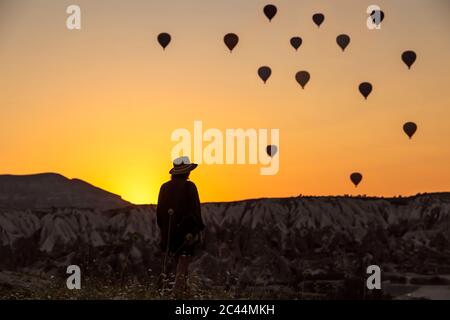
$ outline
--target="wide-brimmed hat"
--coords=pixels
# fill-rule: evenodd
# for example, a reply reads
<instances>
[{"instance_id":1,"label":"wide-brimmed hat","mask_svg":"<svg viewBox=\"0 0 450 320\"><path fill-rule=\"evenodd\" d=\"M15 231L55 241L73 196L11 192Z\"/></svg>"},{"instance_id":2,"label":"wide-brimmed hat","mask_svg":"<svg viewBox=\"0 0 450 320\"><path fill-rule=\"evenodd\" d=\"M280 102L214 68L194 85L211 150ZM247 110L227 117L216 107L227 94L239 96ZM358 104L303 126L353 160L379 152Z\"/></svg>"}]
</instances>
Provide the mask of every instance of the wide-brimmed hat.
<instances>
[{"instance_id":1,"label":"wide-brimmed hat","mask_svg":"<svg viewBox=\"0 0 450 320\"><path fill-rule=\"evenodd\" d=\"M185 156L184 156L176 158L173 162L173 168L168 172L171 174L184 174L189 172L195 169L198 165L190 162L189 157Z\"/></svg>"}]
</instances>

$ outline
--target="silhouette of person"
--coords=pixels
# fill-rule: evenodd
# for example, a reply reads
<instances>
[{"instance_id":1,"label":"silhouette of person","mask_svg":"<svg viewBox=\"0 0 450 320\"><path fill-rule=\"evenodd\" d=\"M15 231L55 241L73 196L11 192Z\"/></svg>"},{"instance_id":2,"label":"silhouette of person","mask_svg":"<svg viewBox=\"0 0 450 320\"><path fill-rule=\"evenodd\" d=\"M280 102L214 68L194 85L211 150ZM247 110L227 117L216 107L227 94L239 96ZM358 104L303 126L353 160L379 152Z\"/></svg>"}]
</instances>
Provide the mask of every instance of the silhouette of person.
<instances>
[{"instance_id":1,"label":"silhouette of person","mask_svg":"<svg viewBox=\"0 0 450 320\"><path fill-rule=\"evenodd\" d=\"M188 266L191 258L194 254L194 249L201 241L201 233L205 227L201 214L199 195L195 184L189 180L190 172L196 168L197 164L190 162L188 157L179 157L173 161L173 167L169 172L171 175L171 180L163 184L160 189L156 211L157 215L157 223L160 229L160 248L165 251L163 273L165 273L166 263L169 256L175 258L177 267L174 288L174 292L181 292L187 289Z\"/></svg>"}]
</instances>

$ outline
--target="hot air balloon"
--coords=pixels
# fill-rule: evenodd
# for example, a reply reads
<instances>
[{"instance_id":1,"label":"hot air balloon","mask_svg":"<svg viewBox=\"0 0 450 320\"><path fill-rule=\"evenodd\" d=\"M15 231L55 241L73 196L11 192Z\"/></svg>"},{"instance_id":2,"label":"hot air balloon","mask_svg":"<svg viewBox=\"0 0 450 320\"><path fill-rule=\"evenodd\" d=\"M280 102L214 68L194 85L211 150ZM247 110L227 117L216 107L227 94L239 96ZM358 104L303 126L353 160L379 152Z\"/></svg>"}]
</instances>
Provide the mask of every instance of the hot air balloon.
<instances>
[{"instance_id":1,"label":"hot air balloon","mask_svg":"<svg viewBox=\"0 0 450 320\"><path fill-rule=\"evenodd\" d=\"M357 172L355 172L350 175L350 179L355 186L356 188L360 182L361 182L363 177L361 173Z\"/></svg>"},{"instance_id":2,"label":"hot air balloon","mask_svg":"<svg viewBox=\"0 0 450 320\"><path fill-rule=\"evenodd\" d=\"M301 86L303 90L306 84L307 84L310 79L310 74L306 71L300 71L296 73L295 77L298 83L301 85Z\"/></svg>"},{"instance_id":3,"label":"hot air balloon","mask_svg":"<svg viewBox=\"0 0 450 320\"><path fill-rule=\"evenodd\" d=\"M277 7L271 4L267 5L263 8L264 14L265 14L269 21L270 22L276 14L277 12Z\"/></svg>"},{"instance_id":4,"label":"hot air balloon","mask_svg":"<svg viewBox=\"0 0 450 320\"><path fill-rule=\"evenodd\" d=\"M321 13L317 13L312 16L313 23L314 22L319 28L320 26L323 22L325 18L325 16Z\"/></svg>"},{"instance_id":5,"label":"hot air balloon","mask_svg":"<svg viewBox=\"0 0 450 320\"><path fill-rule=\"evenodd\" d=\"M166 48L171 41L171 37L170 34L166 33L160 33L157 38L159 43L162 47L164 49Z\"/></svg>"},{"instance_id":6,"label":"hot air balloon","mask_svg":"<svg viewBox=\"0 0 450 320\"><path fill-rule=\"evenodd\" d=\"M236 34L232 33L229 33L224 36L224 42L226 46L227 46L230 51L231 53L232 51L238 43L239 42L239 38Z\"/></svg>"},{"instance_id":7,"label":"hot air balloon","mask_svg":"<svg viewBox=\"0 0 450 320\"><path fill-rule=\"evenodd\" d=\"M266 150L267 154L271 157L275 156L278 150L278 149L276 145L268 145L266 148Z\"/></svg>"},{"instance_id":8,"label":"hot air balloon","mask_svg":"<svg viewBox=\"0 0 450 320\"><path fill-rule=\"evenodd\" d=\"M302 38L300 37L293 37L290 39L290 43L292 47L296 50L301 46L302 42Z\"/></svg>"},{"instance_id":9,"label":"hot air balloon","mask_svg":"<svg viewBox=\"0 0 450 320\"><path fill-rule=\"evenodd\" d=\"M415 52L410 50L408 51L403 52L402 57L403 62L408 66L408 69L410 69L412 65L413 65L416 60L417 56Z\"/></svg>"},{"instance_id":10,"label":"hot air balloon","mask_svg":"<svg viewBox=\"0 0 450 320\"><path fill-rule=\"evenodd\" d=\"M373 23L377 25L378 26L384 19L385 15L383 11L381 10L373 10L370 15L372 18Z\"/></svg>"},{"instance_id":11,"label":"hot air balloon","mask_svg":"<svg viewBox=\"0 0 450 320\"><path fill-rule=\"evenodd\" d=\"M367 98L372 91L372 89L373 89L371 84L367 82L364 82L359 85L359 90L360 92L364 97L366 100Z\"/></svg>"},{"instance_id":12,"label":"hot air balloon","mask_svg":"<svg viewBox=\"0 0 450 320\"><path fill-rule=\"evenodd\" d=\"M406 122L403 126L404 133L405 132L408 136L410 140L414 134L417 130L417 125L413 122Z\"/></svg>"},{"instance_id":13,"label":"hot air balloon","mask_svg":"<svg viewBox=\"0 0 450 320\"><path fill-rule=\"evenodd\" d=\"M343 52L349 44L350 42L350 38L349 36L345 34L342 34L337 36L336 41L340 48L341 48Z\"/></svg>"},{"instance_id":14,"label":"hot air balloon","mask_svg":"<svg viewBox=\"0 0 450 320\"><path fill-rule=\"evenodd\" d=\"M258 74L261 79L262 79L265 84L267 80L270 77L272 72L270 67L267 66L263 66L258 69Z\"/></svg>"}]
</instances>

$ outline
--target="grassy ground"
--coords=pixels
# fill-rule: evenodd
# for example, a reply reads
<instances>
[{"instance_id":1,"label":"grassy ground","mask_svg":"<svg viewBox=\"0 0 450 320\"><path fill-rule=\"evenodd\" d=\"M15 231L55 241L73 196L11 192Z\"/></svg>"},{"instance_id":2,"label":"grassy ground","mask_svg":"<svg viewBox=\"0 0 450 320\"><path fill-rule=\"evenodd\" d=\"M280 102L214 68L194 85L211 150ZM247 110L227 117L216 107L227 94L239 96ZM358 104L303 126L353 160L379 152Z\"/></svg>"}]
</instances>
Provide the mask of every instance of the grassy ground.
<instances>
[{"instance_id":1,"label":"grassy ground","mask_svg":"<svg viewBox=\"0 0 450 320\"><path fill-rule=\"evenodd\" d=\"M128 281L125 283L119 283L122 281L91 279L87 278L82 281L81 289L77 290L69 290L66 285L66 279L60 278L22 273L3 272L3 281L0 280L0 299L92 299L96 300L101 299L129 300L166 299L297 299L301 298L306 299L316 299L324 298L323 295L311 293L300 293L293 291L286 292L282 290L278 291L270 288L265 289L264 287L257 290L253 287L244 289L235 287L227 288L216 286L207 288L202 285L199 277L195 275L190 275L188 290L180 294L175 294L172 289L173 283L168 279L163 288L158 288L156 279L149 278L148 283L139 283L135 281Z\"/></svg>"},{"instance_id":2,"label":"grassy ground","mask_svg":"<svg viewBox=\"0 0 450 320\"><path fill-rule=\"evenodd\" d=\"M376 290L372 292L364 289L365 282L357 278L350 278L346 280L306 280L302 282L295 288L284 285L234 285L228 286L206 285L200 276L194 273L190 275L188 282L188 291L177 295L172 291L174 275L172 274L158 286L159 278L151 275L144 279L129 278L125 280L119 277L115 279L102 279L98 277L83 277L81 283L81 290L71 290L67 288L65 277L58 277L47 274L37 274L31 273L2 271L0 275L0 299L61 299L68 300L72 299L91 300L129 300L182 299L251 299L255 300L266 299L301 299L310 300L333 299L390 299L400 294L388 289L387 284L383 285L385 290ZM394 285L395 281L389 281L388 284ZM409 287L407 292L412 291Z\"/></svg>"}]
</instances>

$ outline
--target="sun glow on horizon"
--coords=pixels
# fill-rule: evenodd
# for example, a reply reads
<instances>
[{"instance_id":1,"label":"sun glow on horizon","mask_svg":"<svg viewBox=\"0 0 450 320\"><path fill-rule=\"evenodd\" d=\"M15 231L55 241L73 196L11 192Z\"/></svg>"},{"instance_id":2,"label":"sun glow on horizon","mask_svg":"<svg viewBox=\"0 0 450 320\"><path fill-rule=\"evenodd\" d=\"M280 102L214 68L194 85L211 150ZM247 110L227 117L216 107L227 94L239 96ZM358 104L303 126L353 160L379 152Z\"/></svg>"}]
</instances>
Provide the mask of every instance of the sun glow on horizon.
<instances>
[{"instance_id":1,"label":"sun glow on horizon","mask_svg":"<svg viewBox=\"0 0 450 320\"><path fill-rule=\"evenodd\" d=\"M122 199L136 205L147 204L156 204L157 200L157 194L159 190L159 185L155 182L145 180L145 177L139 179L129 179L124 181L120 183L118 187L114 188L116 192L112 191L112 192L120 195Z\"/></svg>"},{"instance_id":2,"label":"sun glow on horizon","mask_svg":"<svg viewBox=\"0 0 450 320\"><path fill-rule=\"evenodd\" d=\"M120 195L122 199L136 205L149 204L154 204L155 200L151 198L151 189L144 189L132 188L134 189L129 189L125 191Z\"/></svg>"},{"instance_id":3,"label":"sun glow on horizon","mask_svg":"<svg viewBox=\"0 0 450 320\"><path fill-rule=\"evenodd\" d=\"M128 170L108 176L107 180L97 181L93 184L109 192L119 195L124 200L136 205L147 204L156 204L160 185L162 180L162 178L147 168L146 170L135 164L135 166L128 168Z\"/></svg>"}]
</instances>

